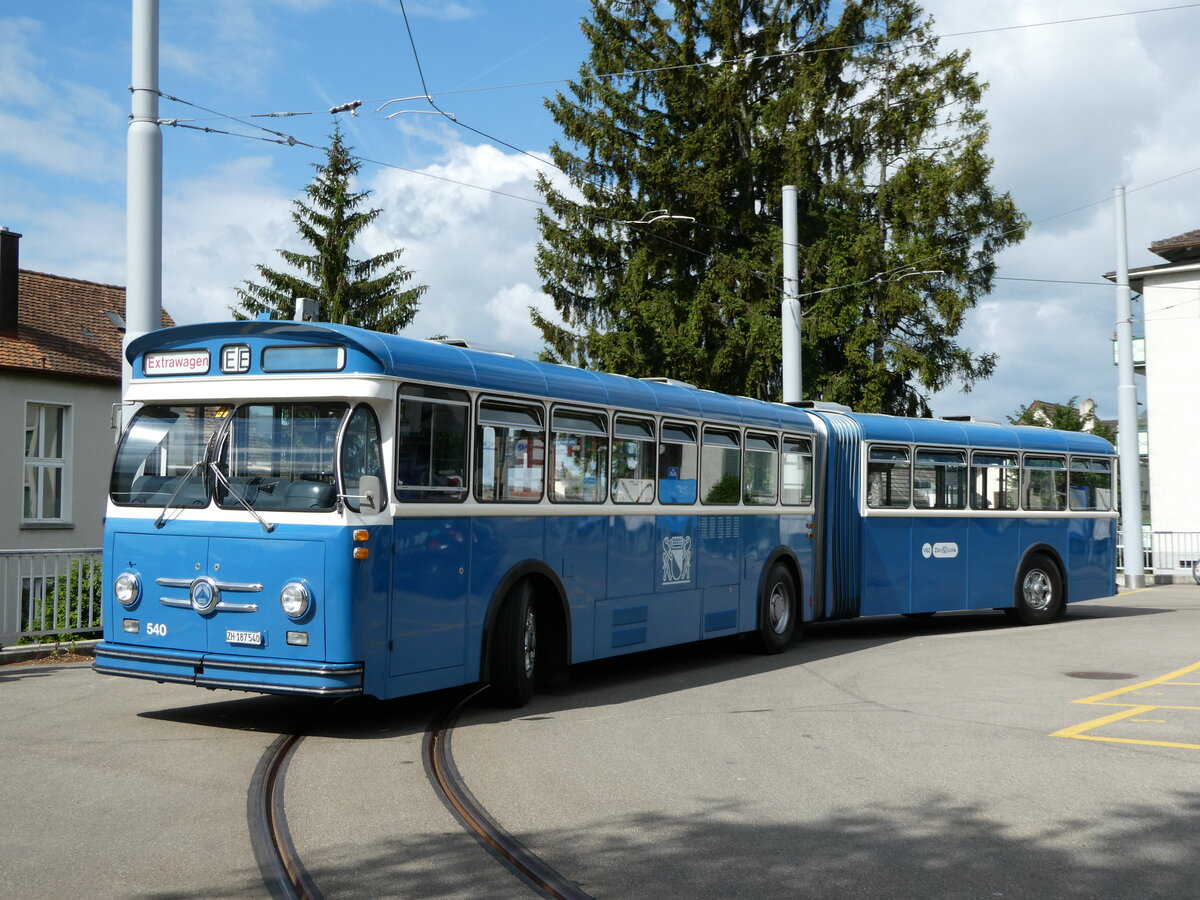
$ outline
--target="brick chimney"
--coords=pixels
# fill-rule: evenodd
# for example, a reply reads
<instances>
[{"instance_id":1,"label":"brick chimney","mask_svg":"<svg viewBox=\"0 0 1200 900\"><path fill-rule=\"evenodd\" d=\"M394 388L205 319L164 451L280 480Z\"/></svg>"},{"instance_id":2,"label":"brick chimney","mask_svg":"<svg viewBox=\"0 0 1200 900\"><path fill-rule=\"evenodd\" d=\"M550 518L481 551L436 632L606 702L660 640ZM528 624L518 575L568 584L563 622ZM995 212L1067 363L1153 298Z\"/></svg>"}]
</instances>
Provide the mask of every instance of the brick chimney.
<instances>
[{"instance_id":1,"label":"brick chimney","mask_svg":"<svg viewBox=\"0 0 1200 900\"><path fill-rule=\"evenodd\" d=\"M18 331L18 281L19 259L19 240L22 235L11 231L6 227L0 226L0 333L16 335Z\"/></svg>"}]
</instances>

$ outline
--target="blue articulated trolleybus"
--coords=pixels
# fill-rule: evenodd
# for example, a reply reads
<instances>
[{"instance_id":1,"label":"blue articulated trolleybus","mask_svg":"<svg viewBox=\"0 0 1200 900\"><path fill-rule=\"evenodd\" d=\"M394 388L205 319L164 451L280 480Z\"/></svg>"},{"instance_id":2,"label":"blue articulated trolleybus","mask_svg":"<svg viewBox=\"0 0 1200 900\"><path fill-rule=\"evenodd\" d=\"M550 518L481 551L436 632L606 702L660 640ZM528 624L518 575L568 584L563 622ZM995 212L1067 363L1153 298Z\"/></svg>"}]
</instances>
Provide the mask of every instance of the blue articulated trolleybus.
<instances>
[{"instance_id":1,"label":"blue articulated trolleybus","mask_svg":"<svg viewBox=\"0 0 1200 900\"><path fill-rule=\"evenodd\" d=\"M502 704L522 705L538 680L560 678L571 663L713 637L746 633L765 652L783 651L803 622L866 615L998 607L1028 625L1056 618L1066 603L1110 594L1116 573L1113 447L1097 437L1044 430L854 414L846 410L799 408L722 395L673 382L607 375L443 343L414 340L330 324L259 321L184 326L144 335L127 348L134 375L127 398L138 405L115 454L105 529L104 641L95 649L99 673L261 692L392 697L483 681Z\"/></svg>"}]
</instances>

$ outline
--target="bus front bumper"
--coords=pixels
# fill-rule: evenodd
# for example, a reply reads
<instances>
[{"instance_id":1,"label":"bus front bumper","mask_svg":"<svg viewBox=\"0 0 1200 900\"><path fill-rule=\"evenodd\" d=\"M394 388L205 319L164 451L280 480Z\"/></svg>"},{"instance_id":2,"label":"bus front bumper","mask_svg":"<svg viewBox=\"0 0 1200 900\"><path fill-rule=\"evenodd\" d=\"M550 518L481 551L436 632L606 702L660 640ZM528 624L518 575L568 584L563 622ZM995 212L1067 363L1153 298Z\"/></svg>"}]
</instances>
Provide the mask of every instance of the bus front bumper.
<instances>
[{"instance_id":1,"label":"bus front bumper","mask_svg":"<svg viewBox=\"0 0 1200 900\"><path fill-rule=\"evenodd\" d=\"M280 659L250 659L236 656L129 646L104 641L96 645L93 668L97 673L147 679L162 682L184 683L214 689L220 688L264 693L338 697L362 694L363 668L362 663L324 663L302 664Z\"/></svg>"}]
</instances>

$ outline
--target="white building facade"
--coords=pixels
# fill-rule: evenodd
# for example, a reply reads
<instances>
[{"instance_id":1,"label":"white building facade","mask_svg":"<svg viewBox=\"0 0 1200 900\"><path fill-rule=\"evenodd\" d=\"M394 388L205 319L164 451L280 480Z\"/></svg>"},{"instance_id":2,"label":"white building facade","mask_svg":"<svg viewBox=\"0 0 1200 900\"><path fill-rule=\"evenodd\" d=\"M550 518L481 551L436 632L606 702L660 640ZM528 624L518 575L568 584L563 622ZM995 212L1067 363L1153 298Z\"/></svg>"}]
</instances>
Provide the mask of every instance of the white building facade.
<instances>
[{"instance_id":1,"label":"white building facade","mask_svg":"<svg viewBox=\"0 0 1200 900\"><path fill-rule=\"evenodd\" d=\"M1167 262L1130 270L1130 286L1142 295L1145 345L1145 397L1152 462L1150 469L1151 528L1156 536L1156 567L1181 568L1186 556L1195 556L1200 548L1200 538L1181 542L1160 541L1158 536L1165 534L1200 535L1200 230L1154 242L1149 249ZM1168 555L1181 559L1158 560L1158 544L1173 545Z\"/></svg>"}]
</instances>

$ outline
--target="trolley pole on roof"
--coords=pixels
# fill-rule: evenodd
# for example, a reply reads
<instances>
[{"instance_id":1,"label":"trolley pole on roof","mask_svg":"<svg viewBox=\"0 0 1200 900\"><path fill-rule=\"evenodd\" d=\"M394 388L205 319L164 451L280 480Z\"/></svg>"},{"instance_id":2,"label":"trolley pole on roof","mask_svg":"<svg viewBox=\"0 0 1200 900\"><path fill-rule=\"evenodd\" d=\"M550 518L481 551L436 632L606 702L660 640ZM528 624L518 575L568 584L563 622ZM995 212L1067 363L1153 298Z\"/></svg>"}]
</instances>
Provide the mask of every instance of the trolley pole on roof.
<instances>
[{"instance_id":1,"label":"trolley pole on roof","mask_svg":"<svg viewBox=\"0 0 1200 900\"><path fill-rule=\"evenodd\" d=\"M782 341L782 398L785 403L799 402L802 398L801 343L801 314L798 292L799 281L798 256L797 188L793 185L783 186L782 219L783 245L783 282L781 315Z\"/></svg>"},{"instance_id":2,"label":"trolley pole on roof","mask_svg":"<svg viewBox=\"0 0 1200 900\"><path fill-rule=\"evenodd\" d=\"M1128 268L1125 205L1125 188L1120 186L1114 188L1117 256L1116 283L1116 325L1118 349L1118 451L1120 466L1120 518L1124 556L1124 580L1126 589L1142 588L1145 583L1144 573L1138 418L1136 385L1134 379L1131 297Z\"/></svg>"},{"instance_id":3,"label":"trolley pole on roof","mask_svg":"<svg viewBox=\"0 0 1200 900\"><path fill-rule=\"evenodd\" d=\"M162 137L158 117L159 83L159 0L132 0L132 52L131 115L127 135L127 256L125 330L122 358L122 399L127 394L132 373L123 351L134 338L161 327L162 261Z\"/></svg>"}]
</instances>

